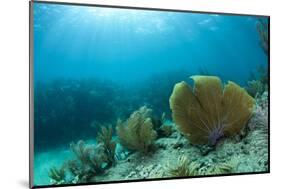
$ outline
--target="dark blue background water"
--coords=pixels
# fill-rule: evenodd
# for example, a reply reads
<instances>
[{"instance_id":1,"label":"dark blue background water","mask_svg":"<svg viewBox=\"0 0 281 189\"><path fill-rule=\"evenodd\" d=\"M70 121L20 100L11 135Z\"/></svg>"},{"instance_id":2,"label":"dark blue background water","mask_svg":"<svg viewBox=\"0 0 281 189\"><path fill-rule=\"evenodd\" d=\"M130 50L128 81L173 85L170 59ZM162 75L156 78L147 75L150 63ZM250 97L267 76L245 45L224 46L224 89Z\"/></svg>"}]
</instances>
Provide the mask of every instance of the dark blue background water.
<instances>
[{"instance_id":1,"label":"dark blue background water","mask_svg":"<svg viewBox=\"0 0 281 189\"><path fill-rule=\"evenodd\" d=\"M239 16L231 16L211 14L203 14L138 10L118 9L61 5L35 4L34 19L35 81L41 80L45 81L57 78L75 78L98 77L111 79L118 82L125 83L142 80L153 74L170 70L183 69L192 74L198 74L198 69L202 68L215 75L219 75L225 80L232 80L244 85L251 71L255 70L258 64L266 64L267 58L260 47L258 34L256 30L257 17Z\"/></svg>"}]
</instances>

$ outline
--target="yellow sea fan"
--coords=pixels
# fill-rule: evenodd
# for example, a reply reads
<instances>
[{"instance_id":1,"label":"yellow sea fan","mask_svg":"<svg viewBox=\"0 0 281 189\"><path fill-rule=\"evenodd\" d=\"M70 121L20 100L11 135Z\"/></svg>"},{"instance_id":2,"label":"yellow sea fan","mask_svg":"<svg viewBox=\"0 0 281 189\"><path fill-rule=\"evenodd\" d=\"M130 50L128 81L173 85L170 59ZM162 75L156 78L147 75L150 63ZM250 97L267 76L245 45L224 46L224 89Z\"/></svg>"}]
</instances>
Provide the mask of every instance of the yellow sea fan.
<instances>
[{"instance_id":1,"label":"yellow sea fan","mask_svg":"<svg viewBox=\"0 0 281 189\"><path fill-rule=\"evenodd\" d=\"M254 107L255 101L245 90L235 83L230 81L225 85L224 90L220 78L213 76L191 76L195 83L193 89L184 81L176 84L170 99L170 107L172 111L172 116L175 123L176 123L179 130L188 137L191 142L195 144L208 144L213 145L223 136L230 136L235 134L243 128L249 119L252 113Z\"/></svg>"}]
</instances>

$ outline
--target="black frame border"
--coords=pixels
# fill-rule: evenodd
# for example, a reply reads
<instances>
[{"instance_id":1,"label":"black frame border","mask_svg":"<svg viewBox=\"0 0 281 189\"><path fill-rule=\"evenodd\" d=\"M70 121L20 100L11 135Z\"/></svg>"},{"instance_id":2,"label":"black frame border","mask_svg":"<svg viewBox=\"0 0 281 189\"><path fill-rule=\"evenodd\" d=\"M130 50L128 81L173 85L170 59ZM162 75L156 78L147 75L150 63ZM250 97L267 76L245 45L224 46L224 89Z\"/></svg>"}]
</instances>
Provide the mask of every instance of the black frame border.
<instances>
[{"instance_id":1,"label":"black frame border","mask_svg":"<svg viewBox=\"0 0 281 189\"><path fill-rule=\"evenodd\" d=\"M176 180L180 179L201 178L221 177L228 176L252 175L265 174L270 173L270 77L270 26L270 15L243 14L237 13L214 12L202 11L186 10L168 9L160 8L138 7L131 6L109 5L81 3L59 2L54 1L34 0L30 0L29 3L29 188L46 188L57 187L80 186L108 184L129 183L134 182L157 181ZM152 179L145 179L123 180L111 181L97 182L93 182L74 184L47 185L42 185L34 186L33 176L34 172L34 126L33 121L34 119L33 114L34 109L33 84L34 80L33 75L34 59L33 61L34 52L33 39L34 35L33 30L33 3L40 4L48 4L65 5L78 6L95 7L106 8L127 9L142 10L153 11L176 12L188 13L203 14L213 14L233 16L245 16L260 17L264 17L268 19L268 65L267 70L268 68L268 171L258 172L237 173L227 174L209 175L182 177L156 178Z\"/></svg>"}]
</instances>

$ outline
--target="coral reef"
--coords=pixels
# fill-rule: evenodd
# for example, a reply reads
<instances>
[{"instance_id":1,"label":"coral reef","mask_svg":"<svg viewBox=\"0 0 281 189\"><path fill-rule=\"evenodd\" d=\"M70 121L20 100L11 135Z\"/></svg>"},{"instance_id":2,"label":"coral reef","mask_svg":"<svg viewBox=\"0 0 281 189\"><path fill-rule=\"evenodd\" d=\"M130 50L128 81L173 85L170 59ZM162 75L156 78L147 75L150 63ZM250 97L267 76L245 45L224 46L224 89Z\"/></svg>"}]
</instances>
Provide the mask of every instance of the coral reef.
<instances>
[{"instance_id":1,"label":"coral reef","mask_svg":"<svg viewBox=\"0 0 281 189\"><path fill-rule=\"evenodd\" d=\"M257 159L254 161L258 164L254 170L254 171L259 170L263 170L258 167L268 167L268 143L269 139L268 130L268 92L264 92L257 100L257 104L258 104L255 109L253 118L249 121L248 126L248 137L242 140L246 143L251 143L251 145L247 146L249 150L249 152L252 158Z\"/></svg>"},{"instance_id":2,"label":"coral reef","mask_svg":"<svg viewBox=\"0 0 281 189\"><path fill-rule=\"evenodd\" d=\"M144 106L133 112L126 121L119 120L116 127L117 141L113 140L114 129L109 125L103 125L96 123L100 129L96 138L97 144L89 145L82 141L71 143L70 147L74 154L74 158L69 160L60 168L52 167L48 173L52 184L61 184L125 180L165 178L210 175L219 175L233 173L264 172L268 170L268 95L267 91L257 96L255 101L239 86L231 82L223 87L219 78L210 76L193 76L195 82L194 91L184 82L177 84L171 97L173 114L189 119L180 120L180 123L192 124L191 126L183 129L175 118L175 123L167 119L163 113L161 119L153 117L151 109ZM212 129L216 132L220 129L212 126L223 127L219 133L207 133L204 129ZM201 128L192 128L195 122ZM202 139L205 143L196 143ZM192 137L196 137L195 142Z\"/></svg>"},{"instance_id":3,"label":"coral reef","mask_svg":"<svg viewBox=\"0 0 281 189\"><path fill-rule=\"evenodd\" d=\"M252 97L248 95L246 91L233 82L229 81L224 87L223 91L221 81L218 77L212 76L192 76L191 78L195 81L193 92L189 85L184 82L179 83L175 85L173 92L170 98L170 105L172 112L173 119L182 133L186 135L191 142L195 144L204 144L215 145L219 139L225 136L231 136L239 132L244 127L251 116L254 106L255 101Z\"/></svg>"},{"instance_id":4,"label":"coral reef","mask_svg":"<svg viewBox=\"0 0 281 189\"><path fill-rule=\"evenodd\" d=\"M148 109L145 105L138 110L131 114L131 115L128 120L123 122L120 120L117 121L117 124L116 129L119 140L122 145L123 146L130 150L135 150L147 153L157 136L157 132L153 129L153 125L151 119L149 116L151 112L151 109Z\"/></svg>"},{"instance_id":5,"label":"coral reef","mask_svg":"<svg viewBox=\"0 0 281 189\"><path fill-rule=\"evenodd\" d=\"M268 170L268 94L266 91L256 99L257 104L253 110L253 114L248 123L243 136L237 135L230 137L221 139L208 153L202 153L203 146L194 145L184 136L180 132L175 131L167 137L156 138L154 144L156 150L145 156L140 152L130 153L124 158L117 160L116 165L104 170L99 174L95 174L86 169L86 167L82 166L79 159L88 159L86 158L79 158L69 161L68 168L73 176L72 179L65 179L64 182L71 183L76 183L90 181L98 181L96 182L123 180L147 179L196 176L209 175L219 175L233 173L264 172ZM87 146L77 143L74 149L80 154L87 154L82 151L87 151ZM103 132L106 137L101 137L100 141L109 141L111 130L108 128ZM143 118L149 115L146 107L141 110L136 112L142 112Z\"/></svg>"}]
</instances>

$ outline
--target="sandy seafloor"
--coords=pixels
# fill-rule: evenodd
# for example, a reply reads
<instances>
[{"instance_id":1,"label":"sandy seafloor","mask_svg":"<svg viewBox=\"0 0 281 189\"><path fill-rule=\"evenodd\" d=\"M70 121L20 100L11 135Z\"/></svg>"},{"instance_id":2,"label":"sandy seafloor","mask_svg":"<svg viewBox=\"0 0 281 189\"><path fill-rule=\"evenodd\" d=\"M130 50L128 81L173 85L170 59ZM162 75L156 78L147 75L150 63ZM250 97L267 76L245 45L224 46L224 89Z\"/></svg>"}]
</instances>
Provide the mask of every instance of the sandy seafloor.
<instances>
[{"instance_id":1,"label":"sandy seafloor","mask_svg":"<svg viewBox=\"0 0 281 189\"><path fill-rule=\"evenodd\" d=\"M169 177L167 169L176 165L180 157L186 157L191 162L195 162L203 172L210 167L214 167L222 163L230 163L233 167L230 173L245 173L264 172L268 171L268 96L266 91L257 101L257 105L251 118L244 130L237 136L230 138L226 138L219 141L215 148L211 149L210 148L200 147L190 144L188 140L175 129L173 133L168 137L159 138L155 141L154 150L145 156L138 152L132 153L122 160L118 160L114 166L104 172L105 173L94 178L93 182L129 180L136 179L149 179L165 177ZM48 175L49 167L56 166L61 166L65 160L73 159L74 155L69 149L59 149L38 154L35 158L35 184L38 183L41 185L51 184ZM93 141L86 141L87 144L95 142Z\"/></svg>"}]
</instances>

